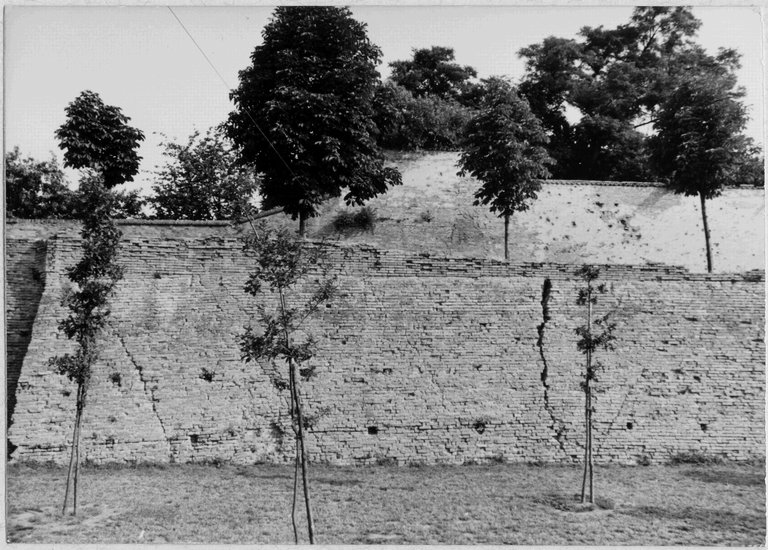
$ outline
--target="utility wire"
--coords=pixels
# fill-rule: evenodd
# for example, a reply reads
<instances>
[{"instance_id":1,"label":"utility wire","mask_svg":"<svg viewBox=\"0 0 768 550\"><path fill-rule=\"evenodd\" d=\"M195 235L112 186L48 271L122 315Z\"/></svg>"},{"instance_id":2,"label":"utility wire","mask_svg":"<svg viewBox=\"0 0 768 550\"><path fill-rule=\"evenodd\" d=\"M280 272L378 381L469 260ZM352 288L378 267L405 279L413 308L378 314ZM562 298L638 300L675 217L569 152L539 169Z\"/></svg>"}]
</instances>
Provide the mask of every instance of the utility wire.
<instances>
[{"instance_id":1,"label":"utility wire","mask_svg":"<svg viewBox=\"0 0 768 550\"><path fill-rule=\"evenodd\" d=\"M168 9L187 35L192 41L226 88L228 92L232 89L214 65L208 56L186 27L176 14L171 6L167 6ZM242 108L250 120L265 139L278 157L294 178L296 175L288 164L283 158L272 142L260 127L246 106L242 104Z\"/></svg>"}]
</instances>

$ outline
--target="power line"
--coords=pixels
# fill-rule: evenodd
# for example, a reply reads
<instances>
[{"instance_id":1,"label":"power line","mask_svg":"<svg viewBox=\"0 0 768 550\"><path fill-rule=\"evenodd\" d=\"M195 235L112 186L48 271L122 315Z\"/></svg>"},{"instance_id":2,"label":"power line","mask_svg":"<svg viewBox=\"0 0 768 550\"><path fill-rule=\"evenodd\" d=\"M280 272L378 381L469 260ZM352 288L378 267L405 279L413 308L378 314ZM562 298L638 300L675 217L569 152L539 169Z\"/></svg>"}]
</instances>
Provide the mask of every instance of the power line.
<instances>
[{"instance_id":1,"label":"power line","mask_svg":"<svg viewBox=\"0 0 768 550\"><path fill-rule=\"evenodd\" d=\"M214 65L208 56L186 27L176 14L171 6L166 6L173 16L200 52L226 88L228 92L232 89ZM242 105L242 108L250 120L268 143L275 153L294 178L296 175L288 164L283 158L272 142L260 127L246 106ZM286 138L285 133L281 131Z\"/></svg>"}]
</instances>

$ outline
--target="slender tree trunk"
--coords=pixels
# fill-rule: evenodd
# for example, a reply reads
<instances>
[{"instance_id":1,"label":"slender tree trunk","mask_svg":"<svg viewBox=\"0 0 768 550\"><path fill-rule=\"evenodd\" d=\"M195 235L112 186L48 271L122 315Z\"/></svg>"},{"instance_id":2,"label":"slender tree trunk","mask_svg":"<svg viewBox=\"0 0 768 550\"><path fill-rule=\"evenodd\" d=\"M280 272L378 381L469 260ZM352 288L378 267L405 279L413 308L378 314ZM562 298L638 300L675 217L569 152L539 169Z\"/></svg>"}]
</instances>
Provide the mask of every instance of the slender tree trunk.
<instances>
[{"instance_id":1,"label":"slender tree trunk","mask_svg":"<svg viewBox=\"0 0 768 550\"><path fill-rule=\"evenodd\" d=\"M589 409L588 414L589 449L588 461L589 471L589 502L594 505L594 483L593 460L593 437L592 414L593 413L592 406L592 389L590 385L589 389L588 398Z\"/></svg>"},{"instance_id":2,"label":"slender tree trunk","mask_svg":"<svg viewBox=\"0 0 768 550\"><path fill-rule=\"evenodd\" d=\"M298 440L300 447L300 453L302 477L302 481L307 519L308 535L310 544L314 544L314 528L311 507L311 501L308 480L308 470L304 440L303 411L297 384L296 367L295 363L291 359L290 367L293 371L293 387L294 395L293 397L295 404L297 418Z\"/></svg>"},{"instance_id":3,"label":"slender tree trunk","mask_svg":"<svg viewBox=\"0 0 768 550\"><path fill-rule=\"evenodd\" d=\"M298 431L296 427L296 410L294 398L294 387L295 383L293 367L289 367L290 407L290 411L292 426L294 433L295 452L294 455L294 478L293 493L291 513L291 518L294 535L295 544L299 544L298 533L298 529L296 521L296 509L298 490L298 477L299 473L300 459L298 435Z\"/></svg>"},{"instance_id":4,"label":"slender tree trunk","mask_svg":"<svg viewBox=\"0 0 768 550\"><path fill-rule=\"evenodd\" d=\"M296 509L298 489L298 479L300 459L298 439L295 440L294 473L294 479L293 494L291 518L294 535L295 544L299 544L298 531L296 520Z\"/></svg>"},{"instance_id":5,"label":"slender tree trunk","mask_svg":"<svg viewBox=\"0 0 768 550\"><path fill-rule=\"evenodd\" d=\"M299 236L303 238L304 236L305 238L306 230L306 214L302 211L299 216Z\"/></svg>"},{"instance_id":6,"label":"slender tree trunk","mask_svg":"<svg viewBox=\"0 0 768 550\"><path fill-rule=\"evenodd\" d=\"M705 239L706 248L707 268L708 272L711 273L713 269L711 248L710 239L710 234L706 210L706 201L703 193L699 193L700 200L701 204L701 209Z\"/></svg>"},{"instance_id":7,"label":"slender tree trunk","mask_svg":"<svg viewBox=\"0 0 768 550\"><path fill-rule=\"evenodd\" d=\"M62 507L62 515L66 514L66 508L68 500L71 481L73 477L75 456L75 442L77 438L78 425L77 418L77 413L76 415L73 430L72 441L70 453L70 459L65 491L64 499ZM78 393L79 395L79 388Z\"/></svg>"},{"instance_id":8,"label":"slender tree trunk","mask_svg":"<svg viewBox=\"0 0 768 550\"><path fill-rule=\"evenodd\" d=\"M77 390L76 405L76 413L73 431L71 453L62 511L63 516L66 512L66 508L69 495L70 487L72 487L73 501L73 515L77 514L77 484L79 472L79 460L80 438L82 414L84 407L84 387L80 383Z\"/></svg>"},{"instance_id":9,"label":"slender tree trunk","mask_svg":"<svg viewBox=\"0 0 768 550\"><path fill-rule=\"evenodd\" d=\"M585 436L584 459L583 474L581 492L581 502L586 503L586 492L588 472L588 467L589 459L588 455L589 451L589 422L588 401L586 397L586 393L588 390L588 378L585 382Z\"/></svg>"},{"instance_id":10,"label":"slender tree trunk","mask_svg":"<svg viewBox=\"0 0 768 550\"><path fill-rule=\"evenodd\" d=\"M506 214L504 217L504 255L505 261L509 261L509 249L508 245L509 235L509 227L510 215Z\"/></svg>"}]
</instances>

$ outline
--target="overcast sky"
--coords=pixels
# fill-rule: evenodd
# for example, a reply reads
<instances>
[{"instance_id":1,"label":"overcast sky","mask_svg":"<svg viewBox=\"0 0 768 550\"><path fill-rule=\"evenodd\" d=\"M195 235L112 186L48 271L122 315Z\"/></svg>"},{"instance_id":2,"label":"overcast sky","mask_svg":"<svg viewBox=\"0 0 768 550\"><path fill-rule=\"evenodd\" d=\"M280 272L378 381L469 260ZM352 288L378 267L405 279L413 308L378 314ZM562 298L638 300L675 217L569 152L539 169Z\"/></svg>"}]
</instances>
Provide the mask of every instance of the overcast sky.
<instances>
[{"instance_id":1,"label":"overcast sky","mask_svg":"<svg viewBox=\"0 0 768 550\"><path fill-rule=\"evenodd\" d=\"M261 31L271 15L272 7L174 7L175 12L228 84L224 86L167 7L48 7L6 6L4 25L5 149L18 145L23 153L43 160L53 152L62 160L53 133L64 121L64 107L86 88L99 93L106 103L118 106L147 137L139 152L144 158L138 178L126 187L149 191L155 166L163 162L160 133L182 142L196 129L202 131L223 121L232 108L227 89L237 86L237 72L248 65L251 51L261 40ZM368 25L369 38L383 50L381 74L387 76L389 61L409 58L412 49L437 45L454 47L458 63L475 66L481 78L493 75L507 75L516 81L523 75L523 64L516 54L519 49L549 36L574 37L582 25L612 27L627 22L632 10L628 7L610 7L352 6L354 17ZM725 7L694 7L694 14L704 22L697 38L712 54L720 47L734 47L743 55L739 81L746 88L751 121L746 133L762 144L763 120L762 24L758 8L729 6Z\"/></svg>"}]
</instances>

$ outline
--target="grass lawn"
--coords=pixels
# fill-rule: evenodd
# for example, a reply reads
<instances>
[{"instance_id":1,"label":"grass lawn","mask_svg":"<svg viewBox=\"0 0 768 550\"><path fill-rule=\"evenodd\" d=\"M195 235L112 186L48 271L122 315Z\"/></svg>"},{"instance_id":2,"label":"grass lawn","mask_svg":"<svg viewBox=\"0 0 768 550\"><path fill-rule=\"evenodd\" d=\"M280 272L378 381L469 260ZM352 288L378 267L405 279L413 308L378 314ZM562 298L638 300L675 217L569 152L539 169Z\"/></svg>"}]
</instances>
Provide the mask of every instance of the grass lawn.
<instances>
[{"instance_id":1,"label":"grass lawn","mask_svg":"<svg viewBox=\"0 0 768 550\"><path fill-rule=\"evenodd\" d=\"M610 544L655 545L763 545L766 534L764 465L721 464L632 467L610 466L596 467L597 509L585 510L576 503L581 477L579 466L539 466L512 464L483 465L414 467L392 466L348 467L312 465L311 474L317 543L331 544L467 544L582 545ZM292 467L283 465L230 466L184 465L122 467L86 467L81 470L78 517L59 517L67 469L13 465L7 468L7 531L10 542L37 543L226 543L261 544L294 543L290 519Z\"/></svg>"}]
</instances>

